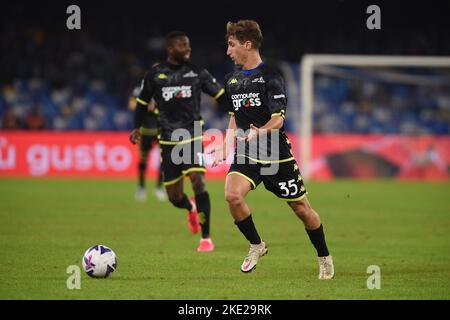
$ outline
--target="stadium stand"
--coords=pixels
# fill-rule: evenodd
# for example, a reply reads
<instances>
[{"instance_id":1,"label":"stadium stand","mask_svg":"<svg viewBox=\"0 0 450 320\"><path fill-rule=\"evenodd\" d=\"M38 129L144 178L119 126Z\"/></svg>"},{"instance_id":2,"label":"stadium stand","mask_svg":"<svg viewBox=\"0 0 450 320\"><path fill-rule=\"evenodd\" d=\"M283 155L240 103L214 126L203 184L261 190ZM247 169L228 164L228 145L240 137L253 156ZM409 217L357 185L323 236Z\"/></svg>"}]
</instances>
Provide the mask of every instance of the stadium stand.
<instances>
[{"instance_id":1,"label":"stadium stand","mask_svg":"<svg viewBox=\"0 0 450 320\"><path fill-rule=\"evenodd\" d=\"M159 35L147 36L144 47L136 47L135 42L113 43L106 36L102 39L85 32L68 38L61 34L34 27L16 28L14 24L5 23L0 46L4 54L1 58L4 69L0 76L0 123L1 129L100 130L129 130L132 125L132 112L127 109L127 100L149 66L164 55L164 39ZM418 134L450 134L450 73L431 75L432 80L441 81L443 85L423 86L393 82L388 79L395 70L382 70L376 73L370 71L336 67L330 74L318 74L315 79L316 95L314 110L314 132L389 133ZM391 41L385 41L381 53L408 54L424 54L445 53L449 51L448 44L439 42L432 38L419 34L400 48L394 39L402 36L400 29L399 34L390 36ZM197 41L193 46L193 59L209 69L219 81L233 68L223 51L224 47ZM304 41L287 41L286 48L269 46L264 54L276 61L282 59L292 59L291 68L297 70L302 50L323 51L322 46L305 36ZM333 35L333 41L327 42L327 52L374 52L375 47L363 39L361 34L350 34L347 41L338 42L339 36ZM224 113L211 101L205 98L202 112L208 127L223 129L227 123ZM283 36L279 30L270 30L264 40L282 42ZM290 118L286 129L293 131L297 120ZM125 39L126 29L116 37ZM309 47L303 47L306 41ZM358 81L362 78L369 81Z\"/></svg>"}]
</instances>

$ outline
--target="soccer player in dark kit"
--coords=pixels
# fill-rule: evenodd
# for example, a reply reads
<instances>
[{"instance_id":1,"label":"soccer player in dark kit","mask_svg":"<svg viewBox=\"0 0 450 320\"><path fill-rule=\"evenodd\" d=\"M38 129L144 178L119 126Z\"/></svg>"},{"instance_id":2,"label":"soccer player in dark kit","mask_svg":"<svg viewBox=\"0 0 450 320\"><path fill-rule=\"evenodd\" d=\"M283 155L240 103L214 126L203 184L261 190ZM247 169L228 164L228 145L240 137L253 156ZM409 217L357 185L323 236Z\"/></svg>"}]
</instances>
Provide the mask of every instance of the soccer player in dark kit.
<instances>
[{"instance_id":1,"label":"soccer player in dark kit","mask_svg":"<svg viewBox=\"0 0 450 320\"><path fill-rule=\"evenodd\" d=\"M188 210L188 226L193 233L198 233L201 227L202 236L197 251L205 252L214 250L214 245L210 237L210 215L211 209L210 198L205 186L205 169L203 157L203 152L200 107L200 97L202 91L214 98L218 103L222 103L224 90L216 81L207 70L194 65L189 61L191 50L189 39L184 32L177 31L169 33L166 40L167 61L153 67L145 76L142 83L142 89L137 100L137 106L135 114L135 127L130 136L131 143L137 143L141 137L139 130L143 120L143 115L147 110L147 106L153 97L158 107L159 113L161 155L162 161L161 165L164 176L164 184L170 201L175 207ZM189 199L183 190L185 176L189 176L195 195L195 199Z\"/></svg>"},{"instance_id":2,"label":"soccer player in dark kit","mask_svg":"<svg viewBox=\"0 0 450 320\"><path fill-rule=\"evenodd\" d=\"M245 200L247 193L263 182L266 189L285 201L304 224L307 233L318 254L319 268L319 279L330 279L334 277L334 269L332 257L329 253L319 215L313 210L306 196L306 190L297 164L292 154L290 144L284 132L284 123L287 101L283 78L280 74L262 61L259 51L262 40L262 33L257 22L250 20L242 20L236 23L228 22L226 38L228 46L227 54L239 69L224 77L225 94L228 101L230 113L229 129L222 145L215 149L215 159L213 165L217 165L226 159L236 140L237 144L233 162L225 181L225 197L237 227L250 243L250 249L241 266L241 272L249 273L256 267L258 260L268 252L267 245L260 237L253 221L250 209ZM257 152L253 151L251 145L258 140ZM271 166L277 169L271 171ZM263 156L270 153L270 157Z\"/></svg>"},{"instance_id":3,"label":"soccer player in dark kit","mask_svg":"<svg viewBox=\"0 0 450 320\"><path fill-rule=\"evenodd\" d=\"M140 131L141 137L139 145L138 179L138 187L135 194L136 201L142 202L146 200L147 196L146 185L146 181L147 161L153 145L158 144L158 135L159 131L158 126L158 111L153 100L149 105L149 111L145 115ZM158 174L157 183L154 192L157 198L162 201L166 200L166 194L162 187L163 183L163 176L161 168L160 166L158 169ZM133 91L132 95L129 100L128 106L130 110L135 110L137 104L136 99L139 95L141 90L137 86Z\"/></svg>"}]
</instances>

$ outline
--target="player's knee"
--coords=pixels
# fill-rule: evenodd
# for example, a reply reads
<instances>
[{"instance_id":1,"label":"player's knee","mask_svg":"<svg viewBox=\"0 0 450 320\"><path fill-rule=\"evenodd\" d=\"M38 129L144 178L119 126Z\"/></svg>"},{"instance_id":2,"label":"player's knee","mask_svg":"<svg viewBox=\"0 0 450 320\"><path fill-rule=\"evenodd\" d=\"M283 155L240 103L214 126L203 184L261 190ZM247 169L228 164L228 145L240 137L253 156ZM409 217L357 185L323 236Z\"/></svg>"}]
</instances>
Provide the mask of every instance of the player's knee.
<instances>
[{"instance_id":1,"label":"player's knee","mask_svg":"<svg viewBox=\"0 0 450 320\"><path fill-rule=\"evenodd\" d=\"M243 202L244 199L242 195L238 192L234 190L230 189L226 189L225 192L225 198L227 202L231 205L238 205Z\"/></svg>"},{"instance_id":2,"label":"player's knee","mask_svg":"<svg viewBox=\"0 0 450 320\"><path fill-rule=\"evenodd\" d=\"M206 190L204 176L204 174L195 172L189 175L191 180L193 190L196 195L199 194L204 193Z\"/></svg>"},{"instance_id":3,"label":"player's knee","mask_svg":"<svg viewBox=\"0 0 450 320\"><path fill-rule=\"evenodd\" d=\"M176 192L172 191L168 191L167 193L169 201L174 205L176 206L182 199L183 197L183 193Z\"/></svg>"},{"instance_id":4,"label":"player's knee","mask_svg":"<svg viewBox=\"0 0 450 320\"><path fill-rule=\"evenodd\" d=\"M312 215L312 209L307 201L300 201L296 203L295 206L294 210L296 214L300 217L308 217L311 213Z\"/></svg>"},{"instance_id":5,"label":"player's knee","mask_svg":"<svg viewBox=\"0 0 450 320\"><path fill-rule=\"evenodd\" d=\"M205 192L206 190L205 184L203 180L204 179L197 179L193 181L192 182L192 187L195 194L201 194Z\"/></svg>"}]
</instances>

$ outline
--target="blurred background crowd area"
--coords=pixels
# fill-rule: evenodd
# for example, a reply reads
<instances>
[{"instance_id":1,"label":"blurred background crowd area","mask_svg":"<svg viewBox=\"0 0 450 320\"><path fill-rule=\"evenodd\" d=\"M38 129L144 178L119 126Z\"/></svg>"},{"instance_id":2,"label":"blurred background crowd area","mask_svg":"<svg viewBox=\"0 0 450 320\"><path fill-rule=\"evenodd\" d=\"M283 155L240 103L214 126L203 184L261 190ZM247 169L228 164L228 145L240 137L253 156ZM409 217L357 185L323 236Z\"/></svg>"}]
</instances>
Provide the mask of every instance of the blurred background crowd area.
<instances>
[{"instance_id":1,"label":"blurred background crowd area","mask_svg":"<svg viewBox=\"0 0 450 320\"><path fill-rule=\"evenodd\" d=\"M331 133L342 132L348 133L395 134L406 134L410 135L435 134L443 135L450 134L450 68L437 69L411 68L367 68L329 67L315 76L314 92L313 125L315 132Z\"/></svg>"},{"instance_id":2,"label":"blurred background crowd area","mask_svg":"<svg viewBox=\"0 0 450 320\"><path fill-rule=\"evenodd\" d=\"M288 64L294 76L286 78L299 86L299 68L302 55L308 53L410 55L450 55L449 23L444 12L439 12L439 6L432 11L426 8L409 11L409 17L402 19L402 6L383 10L382 30L370 31L365 28L366 13L363 6L348 6L348 1L332 1L330 10L320 11L321 4L296 7L290 4L283 7L283 17L268 15L267 9L259 13L245 7L241 16L229 10L219 12L214 8L214 15L203 15L199 12L209 5L201 2L188 10L176 10L167 4L154 11L151 4L117 5L106 9L102 7L106 2L94 1L97 5L79 3L82 10L82 30L69 31L65 28L67 4L63 2L44 11L45 4L7 4L3 11L0 26L0 85L0 129L61 130L129 130L132 125L133 113L129 105L129 99L145 73L152 64L165 59L165 35L171 30L185 30L192 40L192 62L207 68L220 82L234 67L226 55L226 45L224 39L226 21L247 17L258 20L263 30L264 38L262 53L265 60L276 65L283 63ZM314 132L326 132L428 134L450 134L450 69L419 70L405 69L360 69L336 67L334 71L318 72L315 79ZM208 127L223 129L228 122L225 110L220 110L210 98L205 96L203 100L202 113ZM287 129L294 132L299 120L288 116ZM299 96L290 100L289 108L301 109ZM237 5L237 1L228 1L229 6ZM40 10L46 14L33 14ZM336 14L344 11L348 16Z\"/></svg>"}]
</instances>

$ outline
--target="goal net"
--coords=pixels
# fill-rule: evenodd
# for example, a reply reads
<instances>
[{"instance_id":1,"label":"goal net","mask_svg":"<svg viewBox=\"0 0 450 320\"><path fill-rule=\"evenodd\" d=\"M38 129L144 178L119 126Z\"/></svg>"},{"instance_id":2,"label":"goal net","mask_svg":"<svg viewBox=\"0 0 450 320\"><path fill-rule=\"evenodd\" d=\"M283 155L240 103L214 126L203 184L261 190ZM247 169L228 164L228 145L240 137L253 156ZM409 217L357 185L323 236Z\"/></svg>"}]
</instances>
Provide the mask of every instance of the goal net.
<instances>
[{"instance_id":1,"label":"goal net","mask_svg":"<svg viewBox=\"0 0 450 320\"><path fill-rule=\"evenodd\" d=\"M450 163L450 143L450 57L390 56L324 55L304 55L300 67L300 87L301 111L298 117L297 133L300 139L299 157L304 178L357 177L398 177L427 178L429 175L448 179ZM430 163L434 166L434 173L417 173Z\"/></svg>"}]
</instances>

